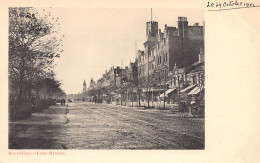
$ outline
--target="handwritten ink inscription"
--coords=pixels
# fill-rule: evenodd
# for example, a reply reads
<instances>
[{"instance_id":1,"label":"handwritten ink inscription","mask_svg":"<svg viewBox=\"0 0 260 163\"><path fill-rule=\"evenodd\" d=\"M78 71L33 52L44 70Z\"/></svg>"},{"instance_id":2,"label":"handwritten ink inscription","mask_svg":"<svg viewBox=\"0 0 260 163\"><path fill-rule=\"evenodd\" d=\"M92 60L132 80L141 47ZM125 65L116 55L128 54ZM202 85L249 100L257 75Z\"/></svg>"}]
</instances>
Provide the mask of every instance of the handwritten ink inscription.
<instances>
[{"instance_id":1,"label":"handwritten ink inscription","mask_svg":"<svg viewBox=\"0 0 260 163\"><path fill-rule=\"evenodd\" d=\"M228 1L224 2L208 2L207 4L207 8L216 9L216 8L220 10L227 9L233 9L244 8L257 7L254 3L250 3L235 1Z\"/></svg>"}]
</instances>

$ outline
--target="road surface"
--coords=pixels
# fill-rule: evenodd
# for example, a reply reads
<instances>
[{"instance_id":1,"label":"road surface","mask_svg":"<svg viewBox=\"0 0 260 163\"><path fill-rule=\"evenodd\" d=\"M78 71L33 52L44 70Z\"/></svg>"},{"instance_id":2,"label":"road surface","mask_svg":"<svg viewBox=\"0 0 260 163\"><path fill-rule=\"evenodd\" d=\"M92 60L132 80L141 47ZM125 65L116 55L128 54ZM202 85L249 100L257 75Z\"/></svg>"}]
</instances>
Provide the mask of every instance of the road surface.
<instances>
[{"instance_id":1,"label":"road surface","mask_svg":"<svg viewBox=\"0 0 260 163\"><path fill-rule=\"evenodd\" d=\"M172 113L168 110L147 109L135 107L120 106L109 104L96 104L84 102L77 102L75 103L70 103L66 106L55 105L39 113L33 113L31 117L25 120L21 120L13 122L9 122L9 148L12 149L204 149L205 143L204 118L184 118Z\"/></svg>"}]
</instances>

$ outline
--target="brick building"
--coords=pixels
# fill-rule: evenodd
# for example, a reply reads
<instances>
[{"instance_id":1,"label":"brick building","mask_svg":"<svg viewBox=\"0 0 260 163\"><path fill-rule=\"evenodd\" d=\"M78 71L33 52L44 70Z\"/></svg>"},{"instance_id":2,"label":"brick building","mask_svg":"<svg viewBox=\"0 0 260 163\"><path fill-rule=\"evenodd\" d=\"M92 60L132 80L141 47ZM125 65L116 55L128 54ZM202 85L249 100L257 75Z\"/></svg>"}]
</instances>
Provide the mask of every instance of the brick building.
<instances>
[{"instance_id":1,"label":"brick building","mask_svg":"<svg viewBox=\"0 0 260 163\"><path fill-rule=\"evenodd\" d=\"M175 65L179 68L182 68L191 65L199 60L199 56L200 48L204 48L203 26L199 26L198 22L191 26L188 25L187 17L178 17L178 28L174 27L168 27L166 24L164 30L163 34L159 29L159 35L157 44L156 61L156 69L164 69L168 75L168 72L173 70Z\"/></svg>"},{"instance_id":2,"label":"brick building","mask_svg":"<svg viewBox=\"0 0 260 163\"><path fill-rule=\"evenodd\" d=\"M143 82L139 79L143 78L147 78L154 73L158 73L160 77L160 83L157 83L157 95L161 91L158 87L158 85L162 85L167 88L172 87L172 81L173 79L168 79L168 74L172 73L178 69L178 74L185 72L185 68L195 63L199 60L199 56L200 50L204 48L204 27L196 23L193 25L189 26L188 22L187 17L178 17L177 27L170 27L166 25L164 26L164 30L158 29L158 23L154 21L148 22L146 24L146 40L144 44L144 51L139 50L137 55L138 71L138 78L140 82ZM169 80L171 80L170 83L169 85Z\"/></svg>"},{"instance_id":3,"label":"brick building","mask_svg":"<svg viewBox=\"0 0 260 163\"><path fill-rule=\"evenodd\" d=\"M160 69L165 70L161 72L168 74L169 70L171 72L176 64L178 68L186 67L194 63L199 60L199 56L200 48L204 48L204 28L197 23L191 26L188 25L187 17L178 17L178 27L170 27L165 25L163 33L160 28L158 32L158 23L154 21L148 22L146 24L146 40L144 44L144 51L139 50L137 56L138 54L138 70L139 76L146 76L151 73L156 69Z\"/></svg>"}]
</instances>

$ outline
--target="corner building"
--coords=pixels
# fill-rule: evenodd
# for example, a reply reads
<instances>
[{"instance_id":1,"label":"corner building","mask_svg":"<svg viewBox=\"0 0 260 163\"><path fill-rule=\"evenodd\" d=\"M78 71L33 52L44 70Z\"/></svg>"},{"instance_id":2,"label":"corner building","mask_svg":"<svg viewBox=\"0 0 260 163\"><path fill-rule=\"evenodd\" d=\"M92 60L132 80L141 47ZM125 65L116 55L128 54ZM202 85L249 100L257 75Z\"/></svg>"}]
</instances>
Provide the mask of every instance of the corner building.
<instances>
[{"instance_id":1,"label":"corner building","mask_svg":"<svg viewBox=\"0 0 260 163\"><path fill-rule=\"evenodd\" d=\"M203 27L196 23L192 26L188 25L187 17L178 17L178 28L165 25L163 33L159 28L159 34L157 43L156 48L156 62L155 60L156 66L154 67L158 68L163 69L168 72L174 70L175 64L179 68L185 67L191 65L199 60L200 48L204 48L204 32Z\"/></svg>"},{"instance_id":2,"label":"corner building","mask_svg":"<svg viewBox=\"0 0 260 163\"><path fill-rule=\"evenodd\" d=\"M139 50L137 55L138 65L138 78L145 76L154 72L154 70L163 70L162 72L167 74L174 69L175 65L179 68L185 67L191 65L199 60L200 48L204 49L204 26L199 26L199 22L189 27L187 17L178 17L178 27L172 27L165 25L164 30L158 29L158 22L152 21L146 23L146 40L143 45L144 45L144 51Z\"/></svg>"}]
</instances>

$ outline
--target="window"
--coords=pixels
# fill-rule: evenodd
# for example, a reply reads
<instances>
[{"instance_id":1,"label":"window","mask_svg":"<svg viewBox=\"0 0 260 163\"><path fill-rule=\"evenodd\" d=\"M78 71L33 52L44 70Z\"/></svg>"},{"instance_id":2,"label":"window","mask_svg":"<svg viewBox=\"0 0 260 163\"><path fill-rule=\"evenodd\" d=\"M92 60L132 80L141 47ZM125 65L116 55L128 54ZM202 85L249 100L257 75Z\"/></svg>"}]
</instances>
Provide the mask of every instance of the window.
<instances>
[{"instance_id":1,"label":"window","mask_svg":"<svg viewBox=\"0 0 260 163\"><path fill-rule=\"evenodd\" d=\"M168 78L167 77L167 70L164 70L164 79Z\"/></svg>"},{"instance_id":2,"label":"window","mask_svg":"<svg viewBox=\"0 0 260 163\"><path fill-rule=\"evenodd\" d=\"M196 84L196 76L191 77L193 78L193 84Z\"/></svg>"},{"instance_id":3,"label":"window","mask_svg":"<svg viewBox=\"0 0 260 163\"><path fill-rule=\"evenodd\" d=\"M167 53L165 54L166 60L167 62Z\"/></svg>"}]
</instances>

